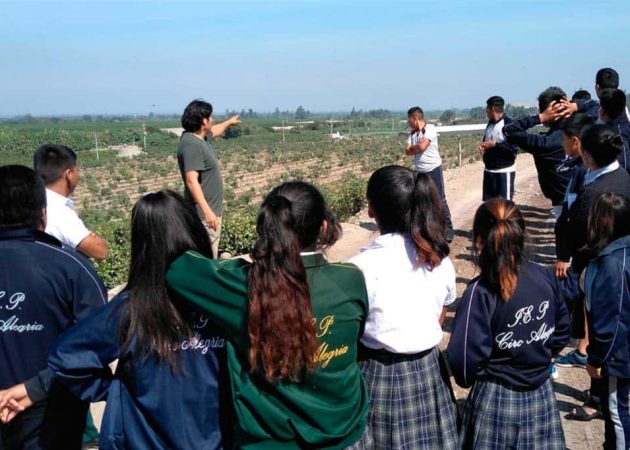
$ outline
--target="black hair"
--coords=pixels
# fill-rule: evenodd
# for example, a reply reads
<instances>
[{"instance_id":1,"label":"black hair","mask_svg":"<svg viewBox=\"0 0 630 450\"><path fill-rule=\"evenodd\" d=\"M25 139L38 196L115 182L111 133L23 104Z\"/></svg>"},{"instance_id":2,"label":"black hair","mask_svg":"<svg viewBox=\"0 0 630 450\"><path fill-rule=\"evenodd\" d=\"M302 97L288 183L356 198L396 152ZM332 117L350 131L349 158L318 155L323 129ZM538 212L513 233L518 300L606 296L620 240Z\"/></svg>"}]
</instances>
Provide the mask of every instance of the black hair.
<instances>
[{"instance_id":1,"label":"black hair","mask_svg":"<svg viewBox=\"0 0 630 450\"><path fill-rule=\"evenodd\" d=\"M566 94L562 89L558 87L553 86L547 88L539 94L538 99L539 110L541 113L545 111L552 102L568 98Z\"/></svg>"},{"instance_id":2,"label":"black hair","mask_svg":"<svg viewBox=\"0 0 630 450\"><path fill-rule=\"evenodd\" d=\"M560 124L560 128L567 137L580 137L582 132L588 127L594 124L594 119L588 115L584 113L576 113L567 119L563 120Z\"/></svg>"},{"instance_id":3,"label":"black hair","mask_svg":"<svg viewBox=\"0 0 630 450\"><path fill-rule=\"evenodd\" d=\"M446 223L439 195L434 183L428 175L421 173L416 173L405 167L394 165L389 165L376 170L369 179L367 189L367 198L382 234L391 233L409 234L412 239L418 254L416 264L426 264L430 270L439 265L442 259L449 255L449 248L446 239Z\"/></svg>"},{"instance_id":4,"label":"black hair","mask_svg":"<svg viewBox=\"0 0 630 450\"><path fill-rule=\"evenodd\" d=\"M424 113L421 107L417 106L413 106L415 107L411 107L407 112L407 116L410 117L417 114L418 116L419 114L420 118L424 118Z\"/></svg>"},{"instance_id":5,"label":"black hair","mask_svg":"<svg viewBox=\"0 0 630 450\"><path fill-rule=\"evenodd\" d=\"M77 157L75 152L71 149L63 145L53 144L46 144L39 147L36 151L33 158L34 168L37 174L43 178L45 184L48 185L59 180L65 171L74 167L77 165Z\"/></svg>"},{"instance_id":6,"label":"black hair","mask_svg":"<svg viewBox=\"0 0 630 450\"><path fill-rule=\"evenodd\" d=\"M586 128L582 133L581 138L581 146L583 152L587 152L598 167L604 167L614 162L623 149L624 145L623 138L606 125L601 124L597 124Z\"/></svg>"},{"instance_id":7,"label":"black hair","mask_svg":"<svg viewBox=\"0 0 630 450\"><path fill-rule=\"evenodd\" d=\"M519 269L524 259L525 223L520 211L512 201L499 198L495 198L487 201L480 206L475 215L473 225L473 239L474 259L481 272L480 277L487 288L499 295L502 300L507 302L515 292Z\"/></svg>"},{"instance_id":8,"label":"black hair","mask_svg":"<svg viewBox=\"0 0 630 450\"><path fill-rule=\"evenodd\" d=\"M201 99L196 99L187 105L181 117L181 124L185 131L193 133L199 131L202 125L203 119L209 118L212 115L213 109L211 104Z\"/></svg>"},{"instance_id":9,"label":"black hair","mask_svg":"<svg viewBox=\"0 0 630 450\"><path fill-rule=\"evenodd\" d=\"M42 179L30 168L20 165L6 165L0 167L0 230L5 231L23 228L36 229L41 224L43 216L43 210L46 206L46 200L45 187Z\"/></svg>"},{"instance_id":10,"label":"black hair","mask_svg":"<svg viewBox=\"0 0 630 450\"><path fill-rule=\"evenodd\" d=\"M340 223L329 208L320 192L313 185L300 181L294 181L280 184L267 195L261 206L257 222L258 238L251 253L252 264L248 277L248 331L250 340L249 361L252 371L261 373L268 382L280 380L298 381L304 373L315 368L315 356L317 341L309 287L306 272L300 254L303 249L326 248L335 243L342 233Z\"/></svg>"},{"instance_id":11,"label":"black hair","mask_svg":"<svg viewBox=\"0 0 630 450\"><path fill-rule=\"evenodd\" d=\"M499 96L493 96L489 98L488 98L486 102L487 108L489 108L497 112L504 112L505 102L503 98Z\"/></svg>"},{"instance_id":12,"label":"black hair","mask_svg":"<svg viewBox=\"0 0 630 450\"><path fill-rule=\"evenodd\" d=\"M600 105L604 113L612 120L613 120L620 116L622 113L625 114L626 104L627 99L625 93L618 89L605 89L600 92Z\"/></svg>"},{"instance_id":13,"label":"black hair","mask_svg":"<svg viewBox=\"0 0 630 450\"><path fill-rule=\"evenodd\" d=\"M588 228L587 247L591 257L595 257L602 249L615 240L630 234L630 200L626 197L620 194L612 193L601 193L590 208L588 219Z\"/></svg>"},{"instance_id":14,"label":"black hair","mask_svg":"<svg viewBox=\"0 0 630 450\"><path fill-rule=\"evenodd\" d=\"M179 194L169 190L163 190L156 193L147 194L137 201L132 210L131 219L131 259L127 284L125 289L129 291L129 300L120 320L119 338L123 352L130 351L133 358L155 356L160 361L167 361L174 369L177 361L177 344L184 335L189 334L189 329L180 312L171 300L165 282L166 270L177 257L190 249L212 259L212 250L207 232L196 213Z\"/></svg>"},{"instance_id":15,"label":"black hair","mask_svg":"<svg viewBox=\"0 0 630 450\"><path fill-rule=\"evenodd\" d=\"M578 100L585 100L583 101L591 100L591 95L588 91L583 89L578 89L580 90L575 91L573 95L572 96L571 101Z\"/></svg>"},{"instance_id":16,"label":"black hair","mask_svg":"<svg viewBox=\"0 0 630 450\"><path fill-rule=\"evenodd\" d=\"M602 68L597 72L596 77L596 83L600 89L617 89L619 85L619 76L616 70L609 68Z\"/></svg>"}]
</instances>

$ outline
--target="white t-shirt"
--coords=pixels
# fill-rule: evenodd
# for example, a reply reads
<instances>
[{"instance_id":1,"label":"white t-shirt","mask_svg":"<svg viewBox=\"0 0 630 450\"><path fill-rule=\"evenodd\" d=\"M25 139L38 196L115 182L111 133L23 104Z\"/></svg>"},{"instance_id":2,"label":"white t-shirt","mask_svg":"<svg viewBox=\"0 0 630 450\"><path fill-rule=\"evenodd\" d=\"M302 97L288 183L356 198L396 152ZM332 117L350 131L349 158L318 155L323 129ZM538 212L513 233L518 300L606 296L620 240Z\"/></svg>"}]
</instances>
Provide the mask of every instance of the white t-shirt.
<instances>
[{"instance_id":1,"label":"white t-shirt","mask_svg":"<svg viewBox=\"0 0 630 450\"><path fill-rule=\"evenodd\" d=\"M46 188L47 208L47 223L45 232L60 240L63 244L75 250L80 242L88 236L90 232L75 212L72 200Z\"/></svg>"},{"instance_id":2,"label":"white t-shirt","mask_svg":"<svg viewBox=\"0 0 630 450\"><path fill-rule=\"evenodd\" d=\"M456 300L456 278L453 264L449 258L444 258L439 266L430 271L425 267L414 268L417 254L411 238L396 233L381 235L359 254L349 261L362 269L365 277L369 301L369 313L361 343L371 349L381 349L400 354L412 354L427 350L439 344L443 334L439 321L443 308Z\"/></svg>"},{"instance_id":3,"label":"white t-shirt","mask_svg":"<svg viewBox=\"0 0 630 450\"><path fill-rule=\"evenodd\" d=\"M420 172L426 173L435 169L441 165L442 161L439 153L437 128L431 124L426 124L424 130L416 131L408 130L408 136L407 143L411 145L417 145L423 139L427 139L431 142L425 151L414 155L414 170Z\"/></svg>"}]
</instances>

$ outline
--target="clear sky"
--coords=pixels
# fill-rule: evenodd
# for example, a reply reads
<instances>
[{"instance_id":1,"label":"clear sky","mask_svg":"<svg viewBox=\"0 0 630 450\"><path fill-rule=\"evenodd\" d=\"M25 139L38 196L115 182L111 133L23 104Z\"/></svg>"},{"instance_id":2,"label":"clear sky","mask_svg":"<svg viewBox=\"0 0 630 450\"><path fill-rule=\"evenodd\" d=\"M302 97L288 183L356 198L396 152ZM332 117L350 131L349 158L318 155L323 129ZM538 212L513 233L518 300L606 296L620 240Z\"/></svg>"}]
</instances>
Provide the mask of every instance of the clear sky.
<instances>
[{"instance_id":1,"label":"clear sky","mask_svg":"<svg viewBox=\"0 0 630 450\"><path fill-rule=\"evenodd\" d=\"M394 1L295 0L257 1L56 1L0 1L0 116L73 114L158 113L179 113L192 98L205 98L218 110L251 108L257 111L294 110L299 104L312 111L386 108L399 111L417 104L427 109L463 108L483 104L489 95L503 95L508 102L534 104L537 93L549 85L558 85L570 93L581 87L593 92L594 76L598 68L609 66L619 70L622 88L630 89L630 0L564 0Z\"/></svg>"}]
</instances>

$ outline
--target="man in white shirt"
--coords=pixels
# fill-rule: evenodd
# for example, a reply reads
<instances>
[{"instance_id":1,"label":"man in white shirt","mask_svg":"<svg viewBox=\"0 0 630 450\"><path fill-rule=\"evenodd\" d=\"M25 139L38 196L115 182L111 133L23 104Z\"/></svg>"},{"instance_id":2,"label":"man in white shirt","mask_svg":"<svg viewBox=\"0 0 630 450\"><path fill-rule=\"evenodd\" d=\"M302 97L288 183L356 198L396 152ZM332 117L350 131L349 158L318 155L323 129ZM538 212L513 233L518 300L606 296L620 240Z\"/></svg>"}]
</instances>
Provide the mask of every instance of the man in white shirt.
<instances>
[{"instance_id":1,"label":"man in white shirt","mask_svg":"<svg viewBox=\"0 0 630 450\"><path fill-rule=\"evenodd\" d=\"M46 144L37 149L34 156L34 168L37 173L44 181L46 187L47 207L47 223L45 231L59 240L66 246L96 260L102 260L108 257L108 242L103 238L98 236L89 230L75 212L73 202L70 197L79 182L79 169L76 155L74 151L64 145Z\"/></svg>"},{"instance_id":2,"label":"man in white shirt","mask_svg":"<svg viewBox=\"0 0 630 450\"><path fill-rule=\"evenodd\" d=\"M434 182L442 199L442 208L446 218L447 228L447 241L451 242L453 238L453 228L450 211L446 200L441 158L439 153L437 128L434 125L425 123L423 111L420 107L416 106L408 109L408 126L409 124L408 136L405 154L409 156L414 156L414 171L424 173L430 176Z\"/></svg>"}]
</instances>

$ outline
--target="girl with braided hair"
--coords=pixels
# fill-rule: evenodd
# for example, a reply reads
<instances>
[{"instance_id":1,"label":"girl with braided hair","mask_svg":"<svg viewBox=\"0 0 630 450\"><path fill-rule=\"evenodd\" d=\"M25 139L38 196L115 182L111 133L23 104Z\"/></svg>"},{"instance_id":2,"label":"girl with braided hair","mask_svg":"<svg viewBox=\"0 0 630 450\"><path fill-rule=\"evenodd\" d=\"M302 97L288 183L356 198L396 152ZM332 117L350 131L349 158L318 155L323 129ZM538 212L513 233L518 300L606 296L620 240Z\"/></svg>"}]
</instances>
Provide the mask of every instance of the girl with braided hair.
<instances>
[{"instance_id":1,"label":"girl with braided hair","mask_svg":"<svg viewBox=\"0 0 630 450\"><path fill-rule=\"evenodd\" d=\"M550 269L526 260L524 256L525 224L522 215L512 201L496 198L483 203L476 212L473 227L473 244L475 261L481 274L470 282L458 306L448 347L448 359L456 381L462 387L472 387L465 405L459 439L462 448L565 449L564 436L550 378L549 368L552 356L560 351L569 340L569 319L563 296L563 288Z\"/></svg>"}]
</instances>

